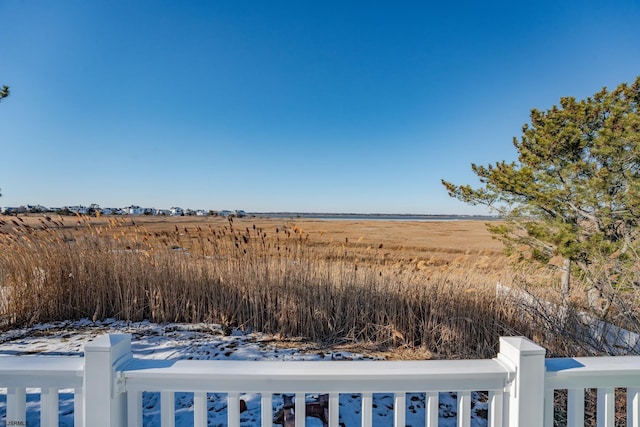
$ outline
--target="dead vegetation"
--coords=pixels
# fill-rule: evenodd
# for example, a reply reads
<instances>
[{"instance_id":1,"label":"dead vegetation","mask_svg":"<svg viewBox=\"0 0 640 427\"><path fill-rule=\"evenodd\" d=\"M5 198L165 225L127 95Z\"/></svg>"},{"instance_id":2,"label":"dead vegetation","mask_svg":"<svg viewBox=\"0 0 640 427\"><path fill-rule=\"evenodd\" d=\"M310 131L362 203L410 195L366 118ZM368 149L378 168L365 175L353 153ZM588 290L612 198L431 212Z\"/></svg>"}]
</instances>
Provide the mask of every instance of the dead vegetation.
<instances>
[{"instance_id":1,"label":"dead vegetation","mask_svg":"<svg viewBox=\"0 0 640 427\"><path fill-rule=\"evenodd\" d=\"M131 219L21 217L5 220L0 226L0 291L3 295L0 317L4 328L49 321L81 318L102 319L110 317L134 321L146 319L156 322L214 322L230 328L250 329L334 345L357 345L380 351L392 351L400 357L494 357L500 335L525 335L552 344L557 338L539 332L541 324L515 303L496 294L496 282L509 280L506 261L490 238L480 242L466 236L468 244L459 244L465 233L437 238L405 239L421 227L438 230L436 224L395 225L381 233L367 234L357 227L372 227L368 224L311 223L262 220L137 221ZM481 223L470 227L480 234ZM464 224L447 225L465 228Z\"/></svg>"}]
</instances>

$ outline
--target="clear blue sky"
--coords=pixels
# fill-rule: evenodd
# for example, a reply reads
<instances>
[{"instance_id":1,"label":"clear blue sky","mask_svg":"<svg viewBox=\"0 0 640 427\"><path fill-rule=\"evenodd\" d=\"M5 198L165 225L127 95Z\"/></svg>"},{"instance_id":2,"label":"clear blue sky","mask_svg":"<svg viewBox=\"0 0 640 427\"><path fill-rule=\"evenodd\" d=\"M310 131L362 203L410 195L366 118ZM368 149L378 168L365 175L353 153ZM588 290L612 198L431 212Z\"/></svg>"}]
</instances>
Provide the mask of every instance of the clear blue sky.
<instances>
[{"instance_id":1,"label":"clear blue sky","mask_svg":"<svg viewBox=\"0 0 640 427\"><path fill-rule=\"evenodd\" d=\"M468 214L485 212L449 198L440 183L441 177L456 183L477 183L469 165L515 159L512 137L519 136L531 108L548 109L563 96L582 98L640 75L640 4L637 0L460 2L398 1L256 1L0 0L0 83L11 86L11 96L0 103L0 205L41 204L51 206L97 203L104 207L131 205L257 211Z\"/></svg>"}]
</instances>

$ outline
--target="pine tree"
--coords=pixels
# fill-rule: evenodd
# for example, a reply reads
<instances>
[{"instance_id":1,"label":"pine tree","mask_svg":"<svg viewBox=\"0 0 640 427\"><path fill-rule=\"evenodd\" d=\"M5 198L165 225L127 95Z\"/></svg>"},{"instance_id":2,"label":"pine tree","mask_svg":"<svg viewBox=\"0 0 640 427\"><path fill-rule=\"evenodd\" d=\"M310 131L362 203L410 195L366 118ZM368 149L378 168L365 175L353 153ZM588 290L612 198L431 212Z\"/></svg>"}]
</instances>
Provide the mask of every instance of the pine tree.
<instances>
[{"instance_id":1,"label":"pine tree","mask_svg":"<svg viewBox=\"0 0 640 427\"><path fill-rule=\"evenodd\" d=\"M490 231L505 242L508 249L526 244L531 250L532 258L543 263L554 262L563 268L562 289L563 305L567 307L571 287L578 283L584 285L591 309L605 319L623 291L640 291L639 223L640 219L640 76L631 85L621 84L612 92L604 88L592 97L578 101L571 97L561 98L560 105L545 111L531 110L531 123L523 126L521 139L514 138L513 143L518 153L518 161L509 163L503 161L487 166L471 165L482 186L478 189L441 180L450 195L470 204L490 206L506 220L499 225L490 226ZM616 305L618 315L622 309Z\"/></svg>"},{"instance_id":2,"label":"pine tree","mask_svg":"<svg viewBox=\"0 0 640 427\"><path fill-rule=\"evenodd\" d=\"M4 98L8 97L10 93L10 89L8 86L4 85L0 90L0 101Z\"/></svg>"}]
</instances>

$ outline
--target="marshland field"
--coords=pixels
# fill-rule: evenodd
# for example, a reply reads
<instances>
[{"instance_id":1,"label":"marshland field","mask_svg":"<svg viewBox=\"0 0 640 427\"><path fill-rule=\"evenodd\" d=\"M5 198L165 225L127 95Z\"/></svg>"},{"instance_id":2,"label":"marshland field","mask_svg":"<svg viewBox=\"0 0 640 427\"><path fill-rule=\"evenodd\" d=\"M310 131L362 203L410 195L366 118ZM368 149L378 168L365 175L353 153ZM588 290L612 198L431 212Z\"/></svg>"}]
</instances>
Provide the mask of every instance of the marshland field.
<instances>
[{"instance_id":1,"label":"marshland field","mask_svg":"<svg viewBox=\"0 0 640 427\"><path fill-rule=\"evenodd\" d=\"M516 298L506 297L504 289L551 301L557 278L552 270L541 270L525 263L515 264L505 256L500 242L491 238L483 221L424 221L333 220L197 217L69 217L34 215L0 218L0 279L3 296L0 317L4 329L51 321L86 319L94 321L111 318L127 321L178 322L212 322L226 328L265 332L285 339L305 340L327 346L350 345L360 351L392 353L399 358L460 357L494 357L500 335L525 335L535 339L556 354L577 351L571 340L551 328L553 320L531 304L521 305Z\"/></svg>"}]
</instances>

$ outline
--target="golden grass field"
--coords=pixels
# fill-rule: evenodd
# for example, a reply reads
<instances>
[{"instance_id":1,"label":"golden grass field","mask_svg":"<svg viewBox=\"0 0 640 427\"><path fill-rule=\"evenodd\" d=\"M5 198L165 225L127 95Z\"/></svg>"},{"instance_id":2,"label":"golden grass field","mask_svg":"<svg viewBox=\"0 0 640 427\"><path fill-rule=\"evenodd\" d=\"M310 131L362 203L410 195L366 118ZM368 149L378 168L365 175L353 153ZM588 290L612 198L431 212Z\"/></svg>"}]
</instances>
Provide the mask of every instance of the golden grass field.
<instances>
[{"instance_id":1,"label":"golden grass field","mask_svg":"<svg viewBox=\"0 0 640 427\"><path fill-rule=\"evenodd\" d=\"M367 260L378 265L400 264L408 268L413 267L423 270L442 270L471 264L488 271L503 271L505 263L502 243L492 238L484 221L475 220L443 221L348 220L323 220L299 218L283 219L247 217L233 219L234 226L239 229L258 227L268 232L295 226L307 237L310 245L337 249L344 248L349 249L349 256L361 255L360 262ZM142 229L150 233L173 233L178 231L182 234L195 236L198 229L229 227L229 219L215 216L205 217L189 216L167 217L139 216L88 218L52 216L52 218L72 234L80 234L86 231L89 224L94 228L107 227L118 221L120 231L132 234ZM44 215L20 216L23 223L35 227L41 226ZM5 221L11 222L11 217L5 217Z\"/></svg>"},{"instance_id":2,"label":"golden grass field","mask_svg":"<svg viewBox=\"0 0 640 427\"><path fill-rule=\"evenodd\" d=\"M0 289L4 295L0 312L1 325L5 328L46 321L85 318L100 319L111 317L128 320L146 319L158 322L209 322L334 345L352 344L440 357L485 357L494 355L499 335L525 335L545 341L540 324L517 305L496 294L496 282L515 286L516 278L502 250L501 243L493 239L482 221L427 222L244 218L194 217L65 217L43 216L0 217Z\"/></svg>"}]
</instances>

